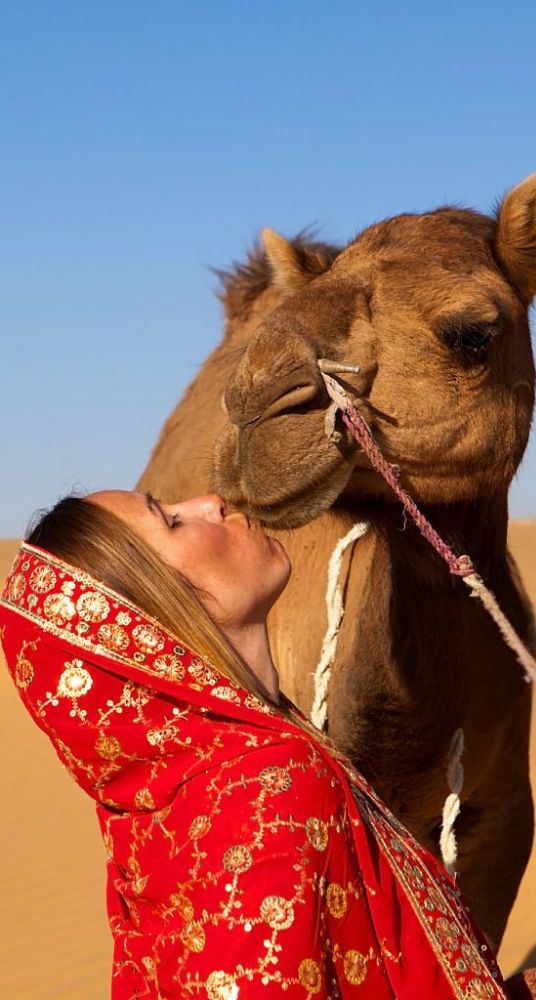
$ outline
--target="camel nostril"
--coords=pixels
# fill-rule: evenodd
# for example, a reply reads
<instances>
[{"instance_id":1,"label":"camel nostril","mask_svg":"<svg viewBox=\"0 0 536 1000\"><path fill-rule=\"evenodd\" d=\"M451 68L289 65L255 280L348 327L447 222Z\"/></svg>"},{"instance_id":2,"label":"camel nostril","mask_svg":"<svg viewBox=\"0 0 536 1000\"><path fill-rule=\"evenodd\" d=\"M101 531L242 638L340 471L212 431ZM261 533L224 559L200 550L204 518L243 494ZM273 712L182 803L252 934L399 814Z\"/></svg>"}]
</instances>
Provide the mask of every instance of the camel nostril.
<instances>
[{"instance_id":1,"label":"camel nostril","mask_svg":"<svg viewBox=\"0 0 536 1000\"><path fill-rule=\"evenodd\" d=\"M318 385L314 384L301 384L291 388L285 392L270 404L262 413L263 420L282 412L293 410L315 398L319 389Z\"/></svg>"}]
</instances>

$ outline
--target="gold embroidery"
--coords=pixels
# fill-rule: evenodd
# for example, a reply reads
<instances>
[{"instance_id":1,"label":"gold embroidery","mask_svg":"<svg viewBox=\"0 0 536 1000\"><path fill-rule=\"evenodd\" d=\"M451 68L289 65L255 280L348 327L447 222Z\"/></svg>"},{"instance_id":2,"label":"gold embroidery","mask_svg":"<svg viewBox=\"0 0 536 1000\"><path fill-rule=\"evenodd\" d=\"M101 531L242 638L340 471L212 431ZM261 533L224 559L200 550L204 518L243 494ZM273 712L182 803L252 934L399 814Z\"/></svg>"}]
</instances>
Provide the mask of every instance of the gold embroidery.
<instances>
[{"instance_id":1,"label":"gold embroidery","mask_svg":"<svg viewBox=\"0 0 536 1000\"><path fill-rule=\"evenodd\" d=\"M332 883L328 885L326 893L326 901L329 912L335 917L338 918L344 916L347 908L347 898L346 893L342 886L336 883Z\"/></svg>"},{"instance_id":2,"label":"gold embroidery","mask_svg":"<svg viewBox=\"0 0 536 1000\"><path fill-rule=\"evenodd\" d=\"M316 993L320 991L321 987L321 972L318 964L314 959L306 958L301 961L298 970L298 978L301 985L310 993Z\"/></svg>"},{"instance_id":3,"label":"gold embroidery","mask_svg":"<svg viewBox=\"0 0 536 1000\"><path fill-rule=\"evenodd\" d=\"M34 678L35 674L34 667L25 655L28 648L34 650L37 646L38 640L28 641L30 640L24 640L17 655L15 669L15 685L21 689L26 689Z\"/></svg>"},{"instance_id":4,"label":"gold embroidery","mask_svg":"<svg viewBox=\"0 0 536 1000\"><path fill-rule=\"evenodd\" d=\"M44 565L42 566L38 566L32 573L30 577L30 585L35 592L41 594L46 593L53 589L56 584L56 575L53 569L48 566Z\"/></svg>"},{"instance_id":5,"label":"gold embroidery","mask_svg":"<svg viewBox=\"0 0 536 1000\"><path fill-rule=\"evenodd\" d=\"M236 874L241 874L250 868L253 863L251 852L247 846L240 844L229 847L225 852L223 856L223 864L225 869Z\"/></svg>"},{"instance_id":6,"label":"gold embroidery","mask_svg":"<svg viewBox=\"0 0 536 1000\"><path fill-rule=\"evenodd\" d=\"M366 977L367 971L367 957L356 950L353 949L346 952L343 964L344 974L348 982L353 985L360 985Z\"/></svg>"},{"instance_id":7,"label":"gold embroidery","mask_svg":"<svg viewBox=\"0 0 536 1000\"><path fill-rule=\"evenodd\" d=\"M11 577L7 590L7 597L9 601L18 602L23 595L26 589L26 581L24 575L21 573L17 573Z\"/></svg>"},{"instance_id":8,"label":"gold embroidery","mask_svg":"<svg viewBox=\"0 0 536 1000\"><path fill-rule=\"evenodd\" d=\"M306 820L305 827L306 837L313 848L319 851L323 851L327 847L328 841L328 829L327 825L322 819L315 817L310 817Z\"/></svg>"},{"instance_id":9,"label":"gold embroidery","mask_svg":"<svg viewBox=\"0 0 536 1000\"><path fill-rule=\"evenodd\" d=\"M281 930L286 929L291 926L294 921L294 910L292 905L289 901L282 897L273 895L265 897L260 906L260 914L263 920L274 930Z\"/></svg>"},{"instance_id":10,"label":"gold embroidery","mask_svg":"<svg viewBox=\"0 0 536 1000\"><path fill-rule=\"evenodd\" d=\"M211 826L211 822L209 817L205 815L199 815L192 820L188 831L188 835L191 839L196 840L206 835L209 831Z\"/></svg>"},{"instance_id":11,"label":"gold embroidery","mask_svg":"<svg viewBox=\"0 0 536 1000\"><path fill-rule=\"evenodd\" d=\"M263 769L259 775L259 781L264 790L274 795L287 791L291 786L292 782L290 774L287 769L279 766L270 766Z\"/></svg>"},{"instance_id":12,"label":"gold embroidery","mask_svg":"<svg viewBox=\"0 0 536 1000\"><path fill-rule=\"evenodd\" d=\"M155 802L150 789L143 787L136 791L134 799L135 803L138 808L146 808L151 809L155 808Z\"/></svg>"},{"instance_id":13,"label":"gold embroidery","mask_svg":"<svg viewBox=\"0 0 536 1000\"><path fill-rule=\"evenodd\" d=\"M84 695L89 691L93 683L93 680L88 670L83 667L84 660L75 658L71 662L67 662L58 682L57 693L61 696L75 699Z\"/></svg>"},{"instance_id":14,"label":"gold embroidery","mask_svg":"<svg viewBox=\"0 0 536 1000\"><path fill-rule=\"evenodd\" d=\"M236 1000L239 995L239 990L234 977L222 971L213 971L208 977L206 981L206 989L208 1000Z\"/></svg>"},{"instance_id":15,"label":"gold embroidery","mask_svg":"<svg viewBox=\"0 0 536 1000\"><path fill-rule=\"evenodd\" d=\"M107 623L100 626L97 634L99 639L106 648L118 652L122 652L128 647L129 639L127 632L119 624L111 623Z\"/></svg>"},{"instance_id":16,"label":"gold embroidery","mask_svg":"<svg viewBox=\"0 0 536 1000\"><path fill-rule=\"evenodd\" d=\"M183 929L180 935L182 941L189 950L195 953L200 953L204 949L206 941L206 935L203 927L199 921L190 921Z\"/></svg>"},{"instance_id":17,"label":"gold embroidery","mask_svg":"<svg viewBox=\"0 0 536 1000\"><path fill-rule=\"evenodd\" d=\"M103 758L109 760L114 760L121 754L122 750L119 740L115 737L101 733L95 744L95 748L98 754Z\"/></svg>"},{"instance_id":18,"label":"gold embroidery","mask_svg":"<svg viewBox=\"0 0 536 1000\"><path fill-rule=\"evenodd\" d=\"M105 597L101 594L95 591L89 591L80 596L76 605L78 613L83 620L89 622L100 622L107 618L110 612L110 607Z\"/></svg>"},{"instance_id":19,"label":"gold embroidery","mask_svg":"<svg viewBox=\"0 0 536 1000\"><path fill-rule=\"evenodd\" d=\"M215 684L218 679L218 674L204 662L199 660L193 660L188 667L188 672L193 676L197 683L206 686Z\"/></svg>"},{"instance_id":20,"label":"gold embroidery","mask_svg":"<svg viewBox=\"0 0 536 1000\"><path fill-rule=\"evenodd\" d=\"M163 647L165 642L164 638L157 628L151 625L145 624L140 624L133 629L132 636L135 643L142 652L147 653L155 653L160 651Z\"/></svg>"},{"instance_id":21,"label":"gold embroidery","mask_svg":"<svg viewBox=\"0 0 536 1000\"><path fill-rule=\"evenodd\" d=\"M74 617L76 610L74 603L69 597L63 594L50 594L45 598L43 609L45 616L55 624L59 626L63 625Z\"/></svg>"},{"instance_id":22,"label":"gold embroidery","mask_svg":"<svg viewBox=\"0 0 536 1000\"><path fill-rule=\"evenodd\" d=\"M212 688L211 694L216 697L222 700L231 702L240 703L240 699L236 691L232 690L229 686L217 686Z\"/></svg>"},{"instance_id":23,"label":"gold embroidery","mask_svg":"<svg viewBox=\"0 0 536 1000\"><path fill-rule=\"evenodd\" d=\"M184 666L176 655L170 654L163 654L158 656L154 659L153 664L158 673L162 674L167 677L175 680L180 681L184 678Z\"/></svg>"}]
</instances>

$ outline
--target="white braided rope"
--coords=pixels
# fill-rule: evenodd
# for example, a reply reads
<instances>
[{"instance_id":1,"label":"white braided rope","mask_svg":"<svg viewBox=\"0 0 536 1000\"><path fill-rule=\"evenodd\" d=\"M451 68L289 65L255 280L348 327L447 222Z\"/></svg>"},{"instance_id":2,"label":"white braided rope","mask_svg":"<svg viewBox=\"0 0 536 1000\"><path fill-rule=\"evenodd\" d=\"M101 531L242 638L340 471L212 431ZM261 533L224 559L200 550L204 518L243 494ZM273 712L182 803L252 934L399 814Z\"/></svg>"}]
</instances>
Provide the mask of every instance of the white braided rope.
<instances>
[{"instance_id":1,"label":"white braided rope","mask_svg":"<svg viewBox=\"0 0 536 1000\"><path fill-rule=\"evenodd\" d=\"M327 698L332 664L335 654L339 630L344 612L342 592L342 587L338 584L343 555L347 547L365 534L369 526L367 522L356 522L344 537L337 542L329 560L326 591L327 627L322 644L320 658L314 672L314 697L310 717L312 722L321 730L325 727L327 716Z\"/></svg>"},{"instance_id":2,"label":"white braided rope","mask_svg":"<svg viewBox=\"0 0 536 1000\"><path fill-rule=\"evenodd\" d=\"M461 759L464 748L464 730L460 728L455 731L450 746L447 770L447 780L449 791L444 804L442 814L442 822L439 843L443 863L449 874L454 875L457 858L457 842L454 830L455 822L459 814L461 806L460 796L463 789L464 771Z\"/></svg>"}]
</instances>

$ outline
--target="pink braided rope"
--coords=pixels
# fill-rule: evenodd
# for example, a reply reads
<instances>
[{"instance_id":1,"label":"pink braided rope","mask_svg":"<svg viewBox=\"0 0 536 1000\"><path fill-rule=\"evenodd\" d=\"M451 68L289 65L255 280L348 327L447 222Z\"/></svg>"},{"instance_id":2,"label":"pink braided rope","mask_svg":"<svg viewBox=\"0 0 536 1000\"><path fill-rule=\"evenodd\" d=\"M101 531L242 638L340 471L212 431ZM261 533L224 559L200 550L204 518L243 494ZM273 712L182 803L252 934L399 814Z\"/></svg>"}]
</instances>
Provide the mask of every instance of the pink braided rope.
<instances>
[{"instance_id":1,"label":"pink braided rope","mask_svg":"<svg viewBox=\"0 0 536 1000\"><path fill-rule=\"evenodd\" d=\"M363 418L352 404L348 402L346 410L341 413L342 418L362 448L375 470L384 478L416 525L422 535L448 565L451 574L463 577L476 572L468 555L457 556L450 547L441 537L418 508L411 496L399 484L399 469L387 461L372 437L370 430Z\"/></svg>"},{"instance_id":2,"label":"pink braided rope","mask_svg":"<svg viewBox=\"0 0 536 1000\"><path fill-rule=\"evenodd\" d=\"M400 469L388 462L377 445L365 420L351 403L347 394L340 384L320 366L328 394L341 412L342 419L367 456L373 468L384 478L416 525L421 534L447 564L451 574L461 577L472 592L472 596L477 597L495 622L508 646L512 649L525 671L525 680L536 681L536 659L526 646L502 611L495 597L477 573L468 555L457 555L435 530L399 482ZM336 369L333 363L328 362L333 373ZM332 433L335 427L331 424Z\"/></svg>"}]
</instances>

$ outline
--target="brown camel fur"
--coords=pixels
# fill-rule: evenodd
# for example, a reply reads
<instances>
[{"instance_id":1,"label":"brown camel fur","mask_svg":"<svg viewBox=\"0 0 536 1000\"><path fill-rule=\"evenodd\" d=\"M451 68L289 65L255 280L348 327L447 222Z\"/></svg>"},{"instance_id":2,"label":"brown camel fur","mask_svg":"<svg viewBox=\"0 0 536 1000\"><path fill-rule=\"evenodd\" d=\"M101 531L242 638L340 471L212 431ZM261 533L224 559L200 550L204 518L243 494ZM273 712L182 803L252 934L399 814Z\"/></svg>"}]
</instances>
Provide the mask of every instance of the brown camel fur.
<instances>
[{"instance_id":1,"label":"brown camel fur","mask_svg":"<svg viewBox=\"0 0 536 1000\"><path fill-rule=\"evenodd\" d=\"M223 278L226 334L168 420L139 485L170 503L214 488L237 507L262 520L285 544L294 566L290 584L270 615L270 639L285 691L306 711L312 706L314 672L326 626L325 590L328 559L337 541L356 520L368 520L370 532L343 556L345 610L330 682L328 702L328 730L417 837L437 854L442 808L447 791L446 765L453 732L463 726L465 779L457 827L459 882L476 917L498 947L530 851L534 824L527 766L531 689L494 624L401 515L400 508L337 417L341 439L336 445L323 431L328 398L316 362L321 356L360 366L359 374L344 375L344 382L388 459L400 466L403 484L458 553L468 553L525 641L535 643L531 612L507 547L507 490L527 444L533 405L534 377L527 309L536 291L536 173L507 195L494 217L449 207L421 215L401 215L368 228L342 250L298 238L290 243L268 229L263 249Z\"/></svg>"}]
</instances>

